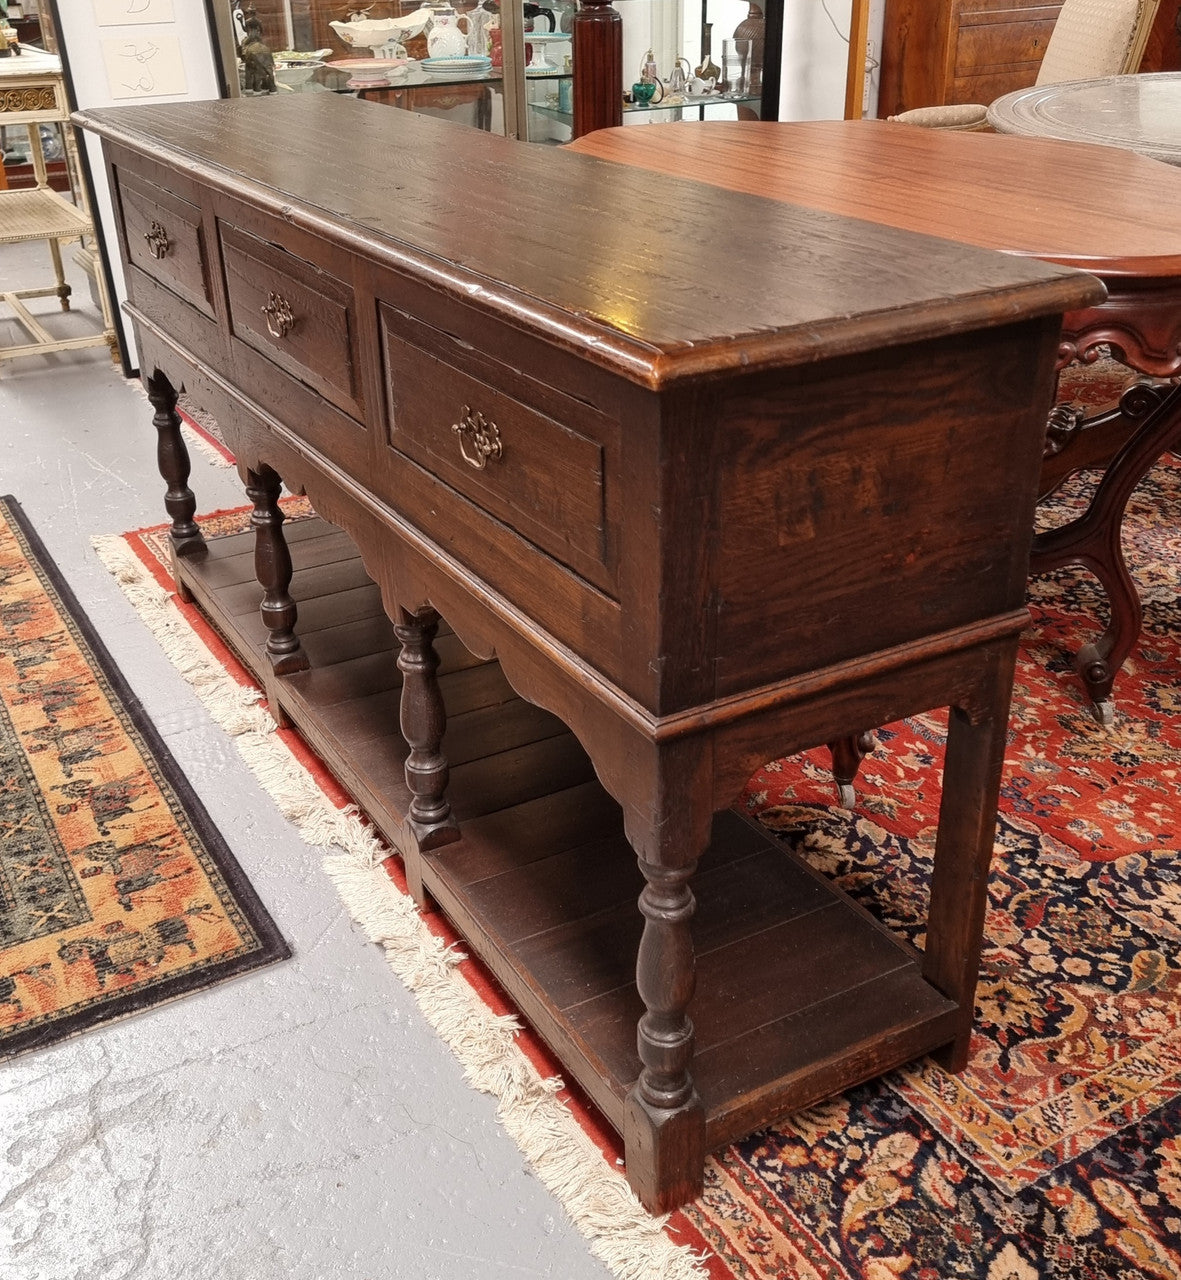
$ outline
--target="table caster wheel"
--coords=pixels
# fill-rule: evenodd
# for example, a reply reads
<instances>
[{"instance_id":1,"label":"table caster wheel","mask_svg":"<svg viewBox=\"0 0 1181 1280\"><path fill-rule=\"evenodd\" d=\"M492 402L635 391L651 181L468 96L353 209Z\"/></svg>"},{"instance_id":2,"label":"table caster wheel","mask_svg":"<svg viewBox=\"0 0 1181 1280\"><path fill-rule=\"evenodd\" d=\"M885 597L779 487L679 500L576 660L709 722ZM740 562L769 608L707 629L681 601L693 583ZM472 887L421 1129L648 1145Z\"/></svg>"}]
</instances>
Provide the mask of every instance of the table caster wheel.
<instances>
[{"instance_id":1,"label":"table caster wheel","mask_svg":"<svg viewBox=\"0 0 1181 1280\"><path fill-rule=\"evenodd\" d=\"M838 806L845 809L853 809L856 804L856 794L855 789L852 783L836 783L835 786Z\"/></svg>"},{"instance_id":2,"label":"table caster wheel","mask_svg":"<svg viewBox=\"0 0 1181 1280\"><path fill-rule=\"evenodd\" d=\"M1092 714L1099 725L1105 728L1112 728L1114 721L1114 702L1110 698L1097 702L1092 702L1091 707Z\"/></svg>"}]
</instances>

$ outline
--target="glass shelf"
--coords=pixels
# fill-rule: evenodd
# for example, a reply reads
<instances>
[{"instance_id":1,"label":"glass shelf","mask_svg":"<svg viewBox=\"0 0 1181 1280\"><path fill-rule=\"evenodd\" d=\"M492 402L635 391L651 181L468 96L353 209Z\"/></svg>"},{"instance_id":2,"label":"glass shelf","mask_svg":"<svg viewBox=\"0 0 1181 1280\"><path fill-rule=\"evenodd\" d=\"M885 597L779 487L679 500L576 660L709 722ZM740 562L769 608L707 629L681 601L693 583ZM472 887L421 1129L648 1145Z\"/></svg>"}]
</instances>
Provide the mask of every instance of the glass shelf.
<instances>
[{"instance_id":1,"label":"glass shelf","mask_svg":"<svg viewBox=\"0 0 1181 1280\"><path fill-rule=\"evenodd\" d=\"M682 97L673 102L663 101L651 104L624 103L622 111L626 114L635 113L650 114L687 109L691 110L723 105L739 105L758 106L761 102L761 94L726 94L712 93L707 95Z\"/></svg>"},{"instance_id":2,"label":"glass shelf","mask_svg":"<svg viewBox=\"0 0 1181 1280\"><path fill-rule=\"evenodd\" d=\"M708 108L720 106L758 106L761 101L760 95L733 95L711 94L697 98L685 98L673 103L662 103L651 106L625 103L623 107L624 114L660 115L675 112L697 111L700 119ZM529 104L531 110L547 118L563 124L572 124L572 114L549 105L533 102Z\"/></svg>"}]
</instances>

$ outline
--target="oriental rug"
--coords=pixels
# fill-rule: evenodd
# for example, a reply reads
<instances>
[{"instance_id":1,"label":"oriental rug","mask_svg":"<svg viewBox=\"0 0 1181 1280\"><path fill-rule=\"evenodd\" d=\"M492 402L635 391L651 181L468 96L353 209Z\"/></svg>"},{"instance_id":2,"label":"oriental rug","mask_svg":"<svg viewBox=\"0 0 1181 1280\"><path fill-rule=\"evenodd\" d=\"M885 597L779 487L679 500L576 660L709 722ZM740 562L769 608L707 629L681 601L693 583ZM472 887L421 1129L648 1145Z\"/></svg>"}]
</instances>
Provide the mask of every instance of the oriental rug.
<instances>
[{"instance_id":1,"label":"oriental rug","mask_svg":"<svg viewBox=\"0 0 1181 1280\"><path fill-rule=\"evenodd\" d=\"M527 1031L514 1031L495 989L470 961L425 977L425 962L455 940L438 916L416 918L403 894L369 907L383 891L358 854L328 860L344 896L480 1086L499 1096L505 1125L610 1267L624 1280L1043 1280L1181 1280L1181 807L1176 799L1181 766L1181 534L1181 464L1165 457L1136 492L1125 527L1125 546L1145 608L1144 635L1115 684L1115 724L1105 729L1091 717L1069 658L1101 626L1106 606L1095 582L1078 570L1030 581L1031 615L1018 664L971 1061L958 1077L922 1060L752 1135L709 1159L704 1195L652 1232L616 1171L621 1153L578 1096L549 1080L558 1069ZM767 763L749 782L742 802L769 827L900 933L922 946L946 720L931 714L884 727L862 768L853 811L836 806L826 751ZM191 607L170 603L162 534L144 530L107 543L102 552L166 646L210 688L216 680L179 641L181 624L226 674L209 704L230 721L259 696ZM304 793L284 802L315 839L328 839L331 823ZM1059 490L1042 513L1056 524L1085 503L1085 476ZM331 837L382 859L370 832L340 834ZM317 764L287 730L273 735L316 776ZM205 524L207 534L245 528L245 510ZM348 811L321 776L333 823ZM402 883L395 858L384 865Z\"/></svg>"},{"instance_id":2,"label":"oriental rug","mask_svg":"<svg viewBox=\"0 0 1181 1280\"><path fill-rule=\"evenodd\" d=\"M13 499L0 497L0 1057L44 1046L96 1025L158 1004L288 955L286 946Z\"/></svg>"}]
</instances>

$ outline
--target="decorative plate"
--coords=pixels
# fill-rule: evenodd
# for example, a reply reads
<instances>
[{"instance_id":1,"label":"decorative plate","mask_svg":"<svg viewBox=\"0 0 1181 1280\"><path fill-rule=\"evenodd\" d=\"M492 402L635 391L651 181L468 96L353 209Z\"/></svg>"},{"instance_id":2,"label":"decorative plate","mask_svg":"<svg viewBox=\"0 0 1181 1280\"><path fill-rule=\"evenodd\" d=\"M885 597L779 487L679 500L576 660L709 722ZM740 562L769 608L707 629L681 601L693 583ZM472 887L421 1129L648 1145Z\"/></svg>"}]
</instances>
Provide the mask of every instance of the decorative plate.
<instances>
[{"instance_id":1,"label":"decorative plate","mask_svg":"<svg viewBox=\"0 0 1181 1280\"><path fill-rule=\"evenodd\" d=\"M369 82L382 81L404 73L408 64L406 59L383 59L351 58L332 61L325 64L339 71L347 73L352 81L364 83Z\"/></svg>"},{"instance_id":2,"label":"decorative plate","mask_svg":"<svg viewBox=\"0 0 1181 1280\"><path fill-rule=\"evenodd\" d=\"M485 73L491 69L491 58L476 56L458 56L454 57L428 58L421 60L419 65L425 72L437 74L458 74L477 75Z\"/></svg>"}]
</instances>

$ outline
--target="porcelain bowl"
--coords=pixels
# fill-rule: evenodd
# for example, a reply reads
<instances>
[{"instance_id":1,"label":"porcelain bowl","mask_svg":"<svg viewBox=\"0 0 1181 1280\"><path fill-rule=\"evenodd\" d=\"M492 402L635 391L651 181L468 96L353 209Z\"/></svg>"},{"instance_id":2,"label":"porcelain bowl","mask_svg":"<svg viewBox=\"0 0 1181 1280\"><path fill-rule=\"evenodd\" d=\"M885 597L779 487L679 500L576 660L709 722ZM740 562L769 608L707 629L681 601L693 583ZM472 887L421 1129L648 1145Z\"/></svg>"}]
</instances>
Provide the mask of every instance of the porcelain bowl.
<instances>
[{"instance_id":1,"label":"porcelain bowl","mask_svg":"<svg viewBox=\"0 0 1181 1280\"><path fill-rule=\"evenodd\" d=\"M349 48L378 48L391 42L409 38L419 34L425 29L432 15L432 9L423 7L403 17L375 20L367 19L347 22L333 21L328 25Z\"/></svg>"}]
</instances>

